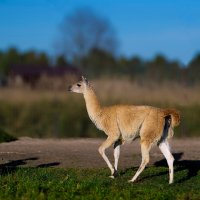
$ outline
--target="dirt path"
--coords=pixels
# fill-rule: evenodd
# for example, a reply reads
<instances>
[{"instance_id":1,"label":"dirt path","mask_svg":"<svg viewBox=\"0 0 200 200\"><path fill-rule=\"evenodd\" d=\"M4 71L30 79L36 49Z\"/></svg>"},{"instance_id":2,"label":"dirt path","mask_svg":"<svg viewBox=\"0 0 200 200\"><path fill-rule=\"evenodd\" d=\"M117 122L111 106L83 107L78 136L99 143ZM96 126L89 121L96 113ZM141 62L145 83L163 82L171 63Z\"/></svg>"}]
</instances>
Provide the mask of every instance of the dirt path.
<instances>
[{"instance_id":1,"label":"dirt path","mask_svg":"<svg viewBox=\"0 0 200 200\"><path fill-rule=\"evenodd\" d=\"M106 167L105 163L98 153L98 146L102 143L103 139L39 139L25 138L21 138L17 141L8 143L0 143L0 167L5 166L9 166L13 167L20 166L43 167L72 167L81 168ZM200 138L198 139L173 139L171 142L172 152L175 153L176 157L182 160L200 160ZM136 166L140 165L140 152L139 139L130 144L126 144L122 146L119 164L119 167L124 168ZM154 164L157 160L158 161L164 158L157 147L154 147L151 151L150 165ZM107 151L110 159L113 161L112 148Z\"/></svg>"}]
</instances>

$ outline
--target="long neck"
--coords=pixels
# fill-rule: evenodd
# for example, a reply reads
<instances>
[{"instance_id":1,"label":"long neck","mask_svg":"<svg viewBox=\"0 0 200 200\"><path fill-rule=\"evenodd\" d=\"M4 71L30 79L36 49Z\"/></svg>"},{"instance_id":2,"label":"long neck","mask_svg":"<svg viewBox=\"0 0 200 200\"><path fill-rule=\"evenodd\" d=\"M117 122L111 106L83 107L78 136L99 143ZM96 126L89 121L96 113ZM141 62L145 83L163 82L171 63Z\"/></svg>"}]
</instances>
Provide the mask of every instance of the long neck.
<instances>
[{"instance_id":1,"label":"long neck","mask_svg":"<svg viewBox=\"0 0 200 200\"><path fill-rule=\"evenodd\" d=\"M101 111L101 107L96 95L92 88L88 88L84 93L84 97L86 104L87 111L89 116L92 121L95 121L98 115Z\"/></svg>"}]
</instances>

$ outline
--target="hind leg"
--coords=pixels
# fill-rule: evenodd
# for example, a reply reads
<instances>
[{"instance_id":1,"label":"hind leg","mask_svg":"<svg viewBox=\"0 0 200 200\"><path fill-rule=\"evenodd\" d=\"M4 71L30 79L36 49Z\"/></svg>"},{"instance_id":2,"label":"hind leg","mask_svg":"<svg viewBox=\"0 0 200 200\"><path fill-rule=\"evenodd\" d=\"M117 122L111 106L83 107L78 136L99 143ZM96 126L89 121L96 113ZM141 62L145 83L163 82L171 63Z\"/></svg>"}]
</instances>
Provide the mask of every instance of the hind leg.
<instances>
[{"instance_id":1,"label":"hind leg","mask_svg":"<svg viewBox=\"0 0 200 200\"><path fill-rule=\"evenodd\" d=\"M118 140L114 143L114 172L112 176L109 177L114 178L117 176L117 172L118 164L120 153L120 147L122 143L120 139Z\"/></svg>"},{"instance_id":2,"label":"hind leg","mask_svg":"<svg viewBox=\"0 0 200 200\"><path fill-rule=\"evenodd\" d=\"M174 159L170 151L169 145L167 141L165 141L161 143L160 142L159 147L160 149L167 161L169 169L169 184L173 183L173 179L174 173L173 165Z\"/></svg>"},{"instance_id":3,"label":"hind leg","mask_svg":"<svg viewBox=\"0 0 200 200\"><path fill-rule=\"evenodd\" d=\"M144 169L147 164L148 164L149 160L149 152L151 148L151 143L149 143L149 141L142 140L141 143L141 148L142 160L141 164L139 168L134 176L129 182L134 182Z\"/></svg>"}]
</instances>

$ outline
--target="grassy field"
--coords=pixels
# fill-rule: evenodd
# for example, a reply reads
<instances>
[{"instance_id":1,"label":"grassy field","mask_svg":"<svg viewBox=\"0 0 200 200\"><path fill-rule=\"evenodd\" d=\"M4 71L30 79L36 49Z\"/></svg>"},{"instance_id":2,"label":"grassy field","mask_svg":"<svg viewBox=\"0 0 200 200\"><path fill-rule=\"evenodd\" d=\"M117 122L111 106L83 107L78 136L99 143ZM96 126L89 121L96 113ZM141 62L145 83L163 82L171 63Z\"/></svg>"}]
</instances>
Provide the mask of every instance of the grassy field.
<instances>
[{"instance_id":1,"label":"grassy field","mask_svg":"<svg viewBox=\"0 0 200 200\"><path fill-rule=\"evenodd\" d=\"M191 86L181 85L177 83L173 83L167 82L158 84L153 82L139 83L125 78L123 79L118 79L112 78L110 79L106 79L92 80L91 83L95 89L98 96L102 103L106 103L110 104L114 103L145 104L166 104L186 106L200 103L200 85ZM12 103L26 103L46 101L55 101L57 100L66 102L73 100L77 103L81 101L82 98L81 95L69 93L67 90L68 86L66 84L66 90L42 90L37 89L33 90L28 88L0 88L0 101L4 102L4 101Z\"/></svg>"},{"instance_id":2,"label":"grassy field","mask_svg":"<svg viewBox=\"0 0 200 200\"><path fill-rule=\"evenodd\" d=\"M65 90L31 90L27 88L6 88L4 89L0 89L0 127L17 137L23 136L38 137L54 137L58 138L73 137L100 137L105 135L97 130L88 117L83 97L79 94L70 93ZM200 86L189 87L175 83L164 83L160 84L150 83L147 84L135 82L127 79L101 79L92 81L92 83L102 105L124 104L149 105L163 108L170 107L179 109L181 112L181 124L176 131L175 136L180 137L200 136L199 115L200 117Z\"/></svg>"},{"instance_id":3,"label":"grassy field","mask_svg":"<svg viewBox=\"0 0 200 200\"><path fill-rule=\"evenodd\" d=\"M23 136L38 137L44 138L51 137L61 138L70 137L101 137L105 135L98 130L90 120L87 113L83 100L79 101L76 98L71 101L65 101L67 102L59 101L46 101L27 103L20 103L0 102L0 127L10 133L17 137ZM195 137L200 136L200 125L199 127L200 119L200 104L194 105L183 106L175 105L162 105L152 103L152 105L164 108L167 107L174 107L181 111L181 122L180 126L176 129L175 133L175 137Z\"/></svg>"},{"instance_id":4,"label":"grassy field","mask_svg":"<svg viewBox=\"0 0 200 200\"><path fill-rule=\"evenodd\" d=\"M119 176L115 180L108 178L110 172L106 169L69 169L47 168L11 168L1 167L0 188L0 198L5 200L10 199L10 200L15 199L15 200L22 199L35 199L39 200L48 199L93 199L141 199L145 200L149 199L156 200L176 199L179 200L200 199L200 192L199 188L200 182L200 174L197 170L191 171L191 167L187 167L182 165L176 165L175 170L175 183L171 185L168 184L168 168L163 166L146 168L136 183L130 183L126 182L133 176L137 168L121 171Z\"/></svg>"}]
</instances>

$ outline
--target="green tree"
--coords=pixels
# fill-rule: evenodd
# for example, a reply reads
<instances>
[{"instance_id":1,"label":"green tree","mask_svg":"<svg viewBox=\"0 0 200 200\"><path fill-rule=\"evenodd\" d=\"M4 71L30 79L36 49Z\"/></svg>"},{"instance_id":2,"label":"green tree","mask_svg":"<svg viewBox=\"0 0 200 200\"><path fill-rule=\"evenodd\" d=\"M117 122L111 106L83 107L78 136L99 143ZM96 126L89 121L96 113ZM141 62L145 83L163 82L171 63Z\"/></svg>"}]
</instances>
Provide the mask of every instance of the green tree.
<instances>
[{"instance_id":1,"label":"green tree","mask_svg":"<svg viewBox=\"0 0 200 200\"><path fill-rule=\"evenodd\" d=\"M81 62L83 63L84 68L84 72L88 75L92 77L102 76L103 75L107 75L116 72L116 61L114 56L110 53L100 49L96 49L96 48L90 51L87 56L84 57Z\"/></svg>"},{"instance_id":2,"label":"green tree","mask_svg":"<svg viewBox=\"0 0 200 200\"><path fill-rule=\"evenodd\" d=\"M37 64L41 65L42 66L48 66L49 64L49 60L47 55L43 52L44 53L40 53L37 57Z\"/></svg>"},{"instance_id":3,"label":"green tree","mask_svg":"<svg viewBox=\"0 0 200 200\"><path fill-rule=\"evenodd\" d=\"M35 52L33 51L30 51L26 52L21 55L22 59L21 62L22 60L21 64L26 65L30 65L38 63L37 62L37 56Z\"/></svg>"},{"instance_id":4,"label":"green tree","mask_svg":"<svg viewBox=\"0 0 200 200\"><path fill-rule=\"evenodd\" d=\"M186 69L187 73L188 79L190 83L200 82L200 53L196 55L191 61L188 66L187 71Z\"/></svg>"},{"instance_id":5,"label":"green tree","mask_svg":"<svg viewBox=\"0 0 200 200\"><path fill-rule=\"evenodd\" d=\"M58 56L56 59L56 65L59 66L67 66L67 62L64 56L65 55L60 55L62 56Z\"/></svg>"},{"instance_id":6,"label":"green tree","mask_svg":"<svg viewBox=\"0 0 200 200\"><path fill-rule=\"evenodd\" d=\"M20 55L17 49L13 47L9 49L5 52L6 53L1 52L0 61L0 73L6 75L9 71L10 67L15 64L19 64L20 62Z\"/></svg>"},{"instance_id":7,"label":"green tree","mask_svg":"<svg viewBox=\"0 0 200 200\"><path fill-rule=\"evenodd\" d=\"M157 55L153 60L146 63L146 75L150 80L157 81L161 82L165 80L176 80L180 79L180 66L178 62L176 61L171 62L166 59L163 55Z\"/></svg>"},{"instance_id":8,"label":"green tree","mask_svg":"<svg viewBox=\"0 0 200 200\"><path fill-rule=\"evenodd\" d=\"M142 61L139 57L135 56L133 57L129 59L128 59L125 57L121 57L118 61L118 73L130 76L132 78L136 78L140 76L143 72L144 70L144 66Z\"/></svg>"}]
</instances>

